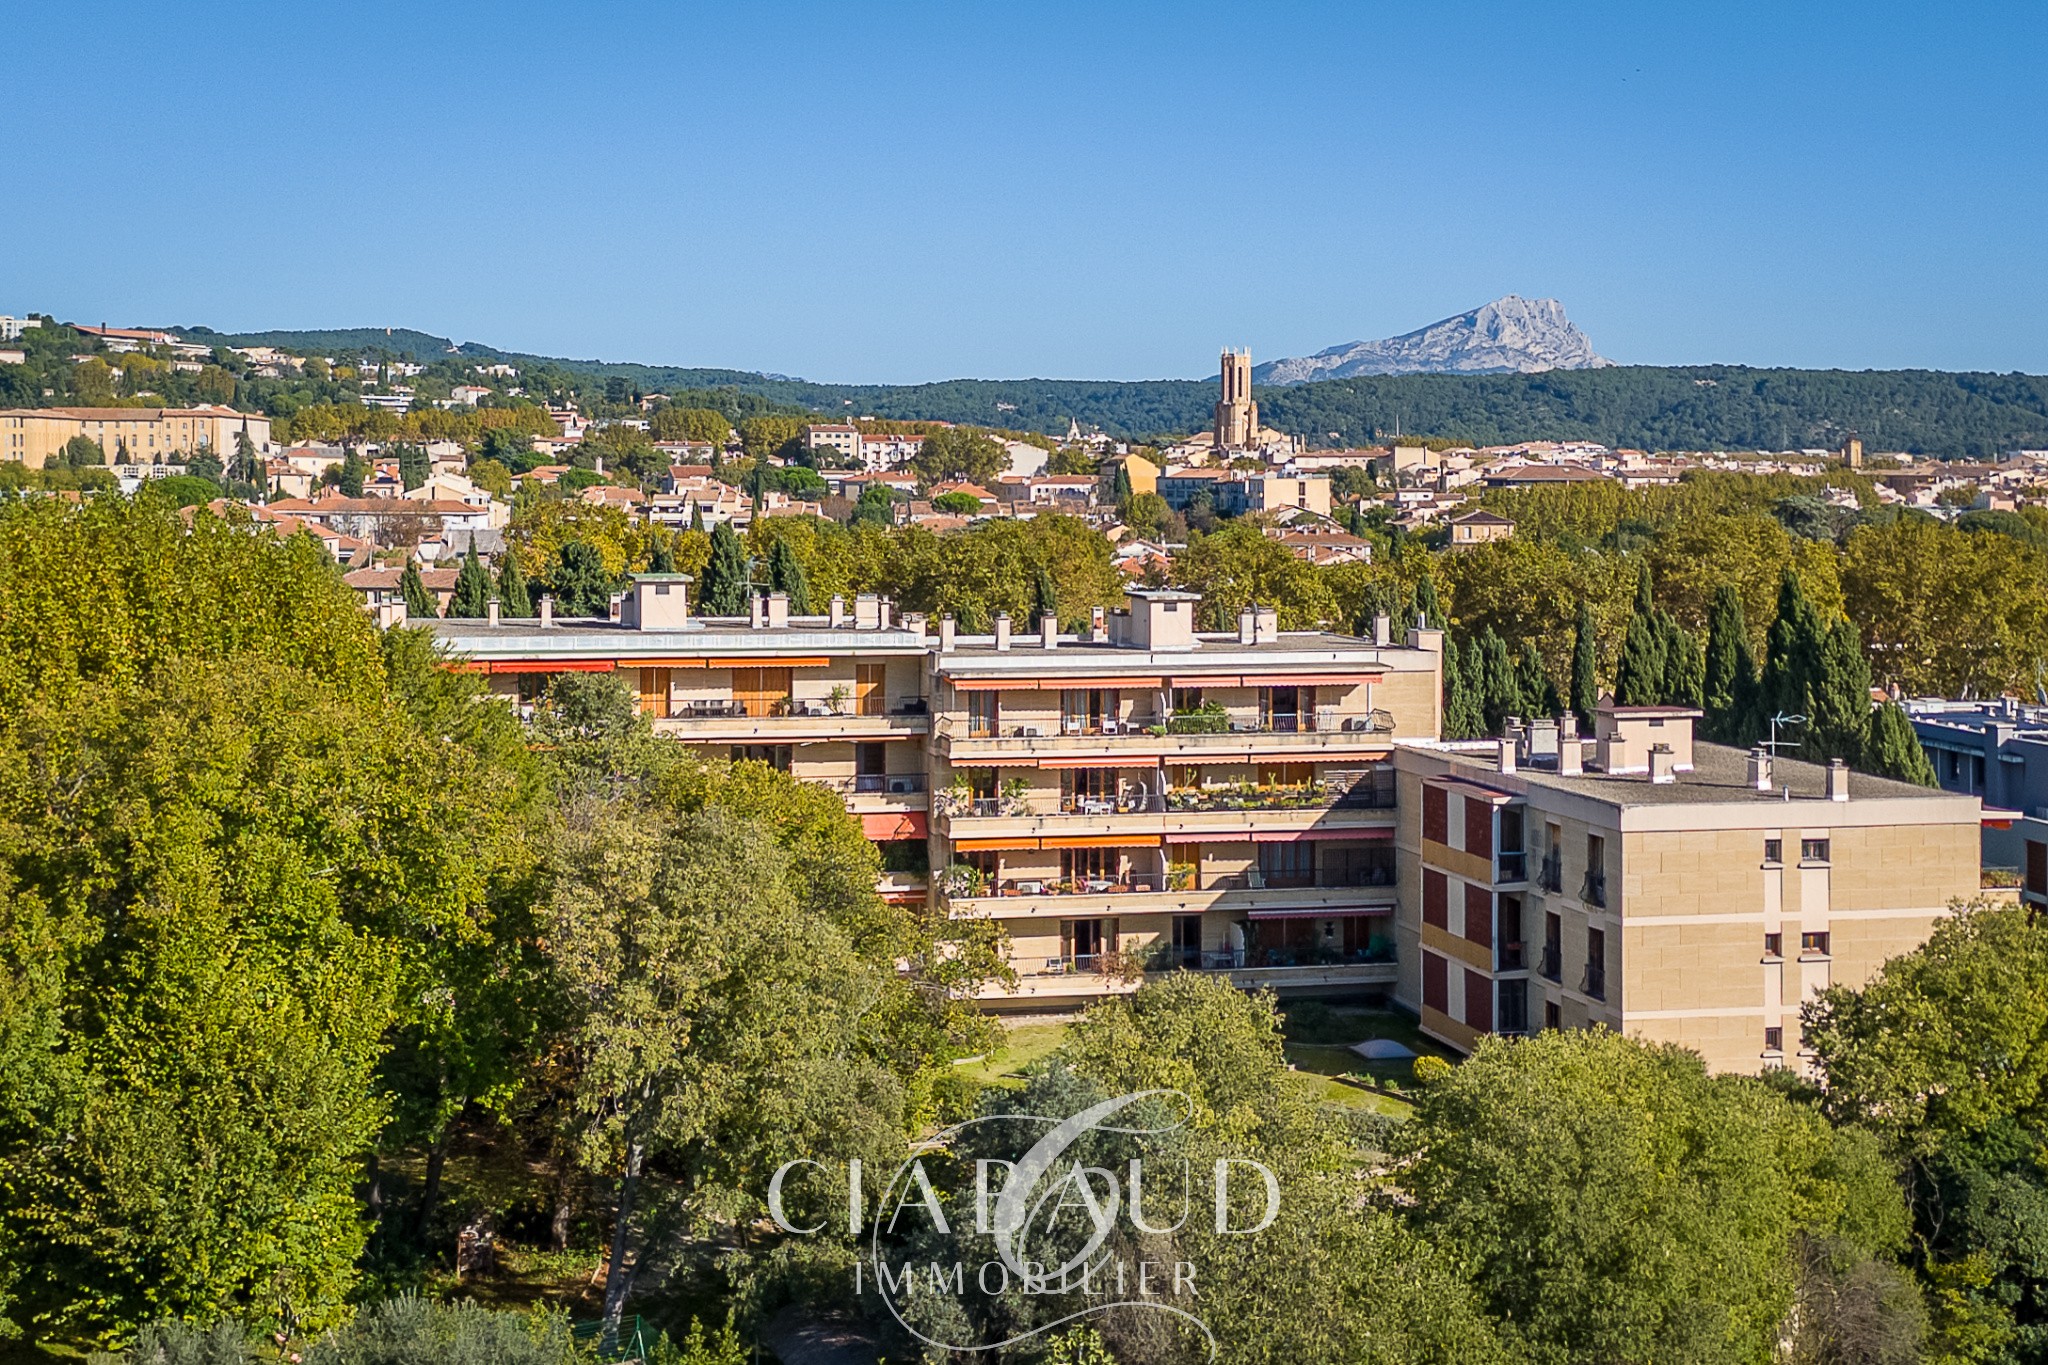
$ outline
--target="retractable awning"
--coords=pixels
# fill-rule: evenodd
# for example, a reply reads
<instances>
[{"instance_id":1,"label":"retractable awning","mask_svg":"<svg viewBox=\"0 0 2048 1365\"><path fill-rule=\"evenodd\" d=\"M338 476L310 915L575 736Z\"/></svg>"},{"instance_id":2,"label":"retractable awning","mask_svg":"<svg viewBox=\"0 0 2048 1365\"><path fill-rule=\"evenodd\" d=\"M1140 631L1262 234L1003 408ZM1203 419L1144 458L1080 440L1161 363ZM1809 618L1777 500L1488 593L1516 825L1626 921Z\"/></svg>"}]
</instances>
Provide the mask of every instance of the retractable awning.
<instances>
[{"instance_id":1,"label":"retractable awning","mask_svg":"<svg viewBox=\"0 0 2048 1365\"><path fill-rule=\"evenodd\" d=\"M1263 909L1248 911L1248 918L1255 920L1284 919L1344 919L1378 917L1393 914L1393 906L1361 911L1357 910L1333 911L1322 909Z\"/></svg>"}]
</instances>

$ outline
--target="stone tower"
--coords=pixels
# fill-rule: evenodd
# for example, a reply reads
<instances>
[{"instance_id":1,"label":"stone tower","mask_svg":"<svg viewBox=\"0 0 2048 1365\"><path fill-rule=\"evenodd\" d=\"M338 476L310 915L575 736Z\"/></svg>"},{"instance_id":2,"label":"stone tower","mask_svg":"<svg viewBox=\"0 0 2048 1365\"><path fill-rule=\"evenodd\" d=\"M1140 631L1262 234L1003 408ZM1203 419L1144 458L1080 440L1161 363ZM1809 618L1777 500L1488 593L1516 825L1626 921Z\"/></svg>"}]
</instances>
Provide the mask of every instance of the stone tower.
<instances>
[{"instance_id":1,"label":"stone tower","mask_svg":"<svg viewBox=\"0 0 2048 1365\"><path fill-rule=\"evenodd\" d=\"M1252 399L1252 364L1250 350L1241 351L1223 351L1221 358L1221 399L1215 406L1214 440L1218 450L1250 448L1257 443L1259 428L1258 406Z\"/></svg>"},{"instance_id":2,"label":"stone tower","mask_svg":"<svg viewBox=\"0 0 2048 1365\"><path fill-rule=\"evenodd\" d=\"M1864 447L1860 435L1852 432L1844 441L1840 449L1841 458L1850 469L1860 470L1864 463Z\"/></svg>"}]
</instances>

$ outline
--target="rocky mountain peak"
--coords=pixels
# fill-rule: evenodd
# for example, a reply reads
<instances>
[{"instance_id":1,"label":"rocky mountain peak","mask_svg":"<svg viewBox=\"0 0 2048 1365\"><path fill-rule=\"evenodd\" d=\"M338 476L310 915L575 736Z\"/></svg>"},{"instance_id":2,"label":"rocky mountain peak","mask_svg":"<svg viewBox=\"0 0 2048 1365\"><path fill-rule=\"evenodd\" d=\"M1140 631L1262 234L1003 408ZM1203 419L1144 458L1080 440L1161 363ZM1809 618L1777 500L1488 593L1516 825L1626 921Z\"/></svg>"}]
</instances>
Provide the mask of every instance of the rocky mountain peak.
<instances>
[{"instance_id":1,"label":"rocky mountain peak","mask_svg":"<svg viewBox=\"0 0 2048 1365\"><path fill-rule=\"evenodd\" d=\"M1589 339L1567 318L1562 304L1553 298L1532 300L1510 295L1402 336L1335 346L1309 357L1276 360L1256 367L1254 381L1271 387L1363 375L1423 373L1502 373L1604 367L1614 363L1596 354Z\"/></svg>"}]
</instances>

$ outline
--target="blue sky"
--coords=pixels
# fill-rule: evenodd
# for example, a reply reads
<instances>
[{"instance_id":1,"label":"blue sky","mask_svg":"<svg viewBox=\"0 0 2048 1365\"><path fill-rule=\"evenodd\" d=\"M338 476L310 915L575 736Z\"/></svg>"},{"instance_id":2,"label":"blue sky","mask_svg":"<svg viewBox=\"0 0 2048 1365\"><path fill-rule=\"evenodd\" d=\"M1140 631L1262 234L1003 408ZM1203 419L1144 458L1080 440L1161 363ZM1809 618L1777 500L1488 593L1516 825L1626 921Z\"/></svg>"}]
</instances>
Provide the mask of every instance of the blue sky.
<instances>
[{"instance_id":1,"label":"blue sky","mask_svg":"<svg viewBox=\"0 0 2048 1365\"><path fill-rule=\"evenodd\" d=\"M762 369L826 380L902 382L958 376L1154 377L1208 375L1220 346L1250 345L1260 361L1408 330L1505 293L1558 297L1604 353L1623 362L2048 370L2048 100L2041 95L2048 4L1493 5L791 4L545 6L182 6L19 3L8 10L10 96L0 130L11 210L0 218L0 312L45 311L80 321L263 327L398 325L545 354Z\"/></svg>"}]
</instances>

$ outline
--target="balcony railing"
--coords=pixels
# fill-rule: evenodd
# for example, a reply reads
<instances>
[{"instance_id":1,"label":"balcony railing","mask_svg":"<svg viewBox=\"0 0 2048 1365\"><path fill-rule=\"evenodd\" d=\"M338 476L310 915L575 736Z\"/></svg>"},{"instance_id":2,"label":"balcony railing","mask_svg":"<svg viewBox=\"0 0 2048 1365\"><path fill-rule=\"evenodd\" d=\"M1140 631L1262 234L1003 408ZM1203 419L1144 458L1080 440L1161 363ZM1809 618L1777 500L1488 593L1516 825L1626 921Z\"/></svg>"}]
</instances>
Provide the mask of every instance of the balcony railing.
<instances>
[{"instance_id":1,"label":"balcony railing","mask_svg":"<svg viewBox=\"0 0 2048 1365\"><path fill-rule=\"evenodd\" d=\"M1104 974L1123 975L1172 970L1226 971L1390 964L1397 960L1395 947L1390 941L1352 950L1315 948L1287 949L1248 948L1237 950L1207 951L1179 948L1133 953L1110 952L1088 955L1068 955L1045 958L1036 975ZM1032 974L1026 963L1015 963L1028 974Z\"/></svg>"},{"instance_id":2,"label":"balcony railing","mask_svg":"<svg viewBox=\"0 0 2048 1365\"><path fill-rule=\"evenodd\" d=\"M1606 879L1603 871L1589 869L1582 884L1581 899L1588 905L1604 908L1607 904L1606 893Z\"/></svg>"},{"instance_id":3,"label":"balcony railing","mask_svg":"<svg viewBox=\"0 0 2048 1365\"><path fill-rule=\"evenodd\" d=\"M1604 965L1597 963L1588 963L1583 980L1583 990L1586 995L1594 999L1605 1000L1605 980Z\"/></svg>"},{"instance_id":4,"label":"balcony railing","mask_svg":"<svg viewBox=\"0 0 2048 1365\"><path fill-rule=\"evenodd\" d=\"M1312 713L1263 715L1254 711L1184 712L1178 714L1136 713L1127 717L1088 718L1072 716L1029 721L969 719L962 725L942 716L936 728L941 737L962 735L970 739L1033 739L1091 737L1155 738L1163 736L1294 734L1320 733L1366 735L1391 735L1396 725L1391 713L1380 708L1363 714L1323 707Z\"/></svg>"},{"instance_id":5,"label":"balcony railing","mask_svg":"<svg viewBox=\"0 0 2048 1365\"><path fill-rule=\"evenodd\" d=\"M1540 864L1538 883L1542 890L1552 893L1561 893L1563 884L1561 852L1553 849L1545 855Z\"/></svg>"},{"instance_id":6,"label":"balcony railing","mask_svg":"<svg viewBox=\"0 0 2048 1365\"><path fill-rule=\"evenodd\" d=\"M1539 963L1540 974L1553 982L1561 982L1561 949L1558 943L1546 943L1541 952Z\"/></svg>"},{"instance_id":7,"label":"balcony railing","mask_svg":"<svg viewBox=\"0 0 2048 1365\"><path fill-rule=\"evenodd\" d=\"M1501 851L1496 856L1496 881L1505 883L1526 881L1527 855L1524 851Z\"/></svg>"},{"instance_id":8,"label":"balcony railing","mask_svg":"<svg viewBox=\"0 0 2048 1365\"><path fill-rule=\"evenodd\" d=\"M860 774L851 780L850 788L842 783L842 790L850 790L857 794L913 794L925 792L926 786L925 775L921 773L908 774Z\"/></svg>"},{"instance_id":9,"label":"balcony railing","mask_svg":"<svg viewBox=\"0 0 2048 1365\"><path fill-rule=\"evenodd\" d=\"M1496 971L1515 971L1525 969L1525 951L1524 944L1518 941L1501 941L1496 948Z\"/></svg>"}]
</instances>

